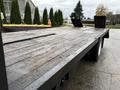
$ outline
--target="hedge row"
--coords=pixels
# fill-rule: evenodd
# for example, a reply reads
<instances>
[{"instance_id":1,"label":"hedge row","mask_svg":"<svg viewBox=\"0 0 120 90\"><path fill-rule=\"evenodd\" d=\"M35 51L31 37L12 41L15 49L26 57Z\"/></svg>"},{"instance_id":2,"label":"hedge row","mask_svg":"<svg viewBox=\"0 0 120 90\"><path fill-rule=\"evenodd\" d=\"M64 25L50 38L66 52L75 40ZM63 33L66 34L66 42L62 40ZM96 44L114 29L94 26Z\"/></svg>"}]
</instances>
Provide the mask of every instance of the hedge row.
<instances>
[{"instance_id":1,"label":"hedge row","mask_svg":"<svg viewBox=\"0 0 120 90\"><path fill-rule=\"evenodd\" d=\"M58 11L53 12L53 8L50 9L50 12L48 17L48 12L46 8L44 9L43 14L42 22L41 22L39 13L39 9L36 7L35 9L33 21L32 20L31 12L31 8L29 4L29 2L27 2L25 8L24 17L23 21L22 21L19 8L18 0L12 0L11 12L10 21L11 24L19 24L23 23L28 24L41 24L42 23L46 25L48 24L48 22L49 18L52 24L52 26L59 26L63 24L63 14L61 10L56 10Z\"/></svg>"}]
</instances>

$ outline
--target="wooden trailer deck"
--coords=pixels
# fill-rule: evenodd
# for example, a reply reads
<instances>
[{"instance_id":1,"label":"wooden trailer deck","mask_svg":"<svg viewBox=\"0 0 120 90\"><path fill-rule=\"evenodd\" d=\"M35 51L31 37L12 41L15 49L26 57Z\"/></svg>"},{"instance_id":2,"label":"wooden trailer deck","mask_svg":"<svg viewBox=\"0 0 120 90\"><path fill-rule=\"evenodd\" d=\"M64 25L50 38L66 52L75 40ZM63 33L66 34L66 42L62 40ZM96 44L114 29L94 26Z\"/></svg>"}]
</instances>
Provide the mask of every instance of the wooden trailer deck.
<instances>
[{"instance_id":1,"label":"wooden trailer deck","mask_svg":"<svg viewBox=\"0 0 120 90\"><path fill-rule=\"evenodd\" d=\"M7 74L9 90L35 90L42 86L45 87L43 83L47 83L53 76L57 75L57 77L63 73L59 73L59 75L56 74L71 62L74 62L72 61L78 54L82 55L81 58L85 55L82 52L87 53L89 46L89 49L93 47L97 42L99 37L103 37L107 32L107 30L105 29L85 28L78 28L66 27L63 27L59 28L55 28L29 31L16 32L12 33L2 33L4 45L5 58ZM53 85L51 80L49 84L49 85ZM46 89L41 89L43 88L41 87L40 90L47 90L47 86ZM68 70L67 67L66 70Z\"/></svg>"}]
</instances>

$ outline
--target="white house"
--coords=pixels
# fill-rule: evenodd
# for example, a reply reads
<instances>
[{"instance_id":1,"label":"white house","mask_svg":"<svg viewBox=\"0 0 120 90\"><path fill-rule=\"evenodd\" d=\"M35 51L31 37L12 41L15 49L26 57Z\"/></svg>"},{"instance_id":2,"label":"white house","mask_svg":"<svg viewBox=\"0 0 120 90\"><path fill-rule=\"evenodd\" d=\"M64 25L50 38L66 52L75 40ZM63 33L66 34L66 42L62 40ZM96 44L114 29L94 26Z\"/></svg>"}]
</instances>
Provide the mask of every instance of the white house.
<instances>
[{"instance_id":1,"label":"white house","mask_svg":"<svg viewBox=\"0 0 120 90\"><path fill-rule=\"evenodd\" d=\"M30 5L31 9L31 14L33 19L35 8L35 7L34 3L30 0L18 0L19 7L22 20L23 20L24 16L24 12L26 3L28 1ZM12 0L3 0L4 5L5 9L6 16L8 23L10 20L10 16L11 6Z\"/></svg>"}]
</instances>

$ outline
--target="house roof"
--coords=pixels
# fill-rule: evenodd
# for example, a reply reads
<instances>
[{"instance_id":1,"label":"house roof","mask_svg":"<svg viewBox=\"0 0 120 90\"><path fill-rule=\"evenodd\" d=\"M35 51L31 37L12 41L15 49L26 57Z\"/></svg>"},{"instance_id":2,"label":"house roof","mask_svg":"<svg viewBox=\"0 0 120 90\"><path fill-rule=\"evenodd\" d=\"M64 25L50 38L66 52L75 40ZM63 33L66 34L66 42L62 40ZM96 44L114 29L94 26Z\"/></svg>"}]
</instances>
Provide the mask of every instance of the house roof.
<instances>
[{"instance_id":1,"label":"house roof","mask_svg":"<svg viewBox=\"0 0 120 90\"><path fill-rule=\"evenodd\" d=\"M36 7L32 0L28 0L35 6L33 7Z\"/></svg>"}]
</instances>

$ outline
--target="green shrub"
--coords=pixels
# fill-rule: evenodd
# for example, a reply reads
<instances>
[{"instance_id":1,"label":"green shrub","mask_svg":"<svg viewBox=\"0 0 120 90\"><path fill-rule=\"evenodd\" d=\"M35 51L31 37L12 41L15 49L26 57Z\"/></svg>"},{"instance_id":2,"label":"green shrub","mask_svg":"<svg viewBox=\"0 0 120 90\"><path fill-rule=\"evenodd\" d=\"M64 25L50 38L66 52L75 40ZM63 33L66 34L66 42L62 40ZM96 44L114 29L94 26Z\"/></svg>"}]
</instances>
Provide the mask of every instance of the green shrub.
<instances>
[{"instance_id":1,"label":"green shrub","mask_svg":"<svg viewBox=\"0 0 120 90\"><path fill-rule=\"evenodd\" d=\"M40 19L39 10L36 6L34 16L33 24L40 24Z\"/></svg>"},{"instance_id":2,"label":"green shrub","mask_svg":"<svg viewBox=\"0 0 120 90\"><path fill-rule=\"evenodd\" d=\"M47 25L48 23L48 16L47 9L45 7L43 14L43 24Z\"/></svg>"},{"instance_id":3,"label":"green shrub","mask_svg":"<svg viewBox=\"0 0 120 90\"><path fill-rule=\"evenodd\" d=\"M61 10L58 10L58 13L59 25L62 25L63 23L63 14Z\"/></svg>"},{"instance_id":4,"label":"green shrub","mask_svg":"<svg viewBox=\"0 0 120 90\"><path fill-rule=\"evenodd\" d=\"M63 15L61 10L59 10L55 12L54 15L54 26L61 26L63 23Z\"/></svg>"},{"instance_id":5,"label":"green shrub","mask_svg":"<svg viewBox=\"0 0 120 90\"><path fill-rule=\"evenodd\" d=\"M59 20L58 11L55 11L54 16L54 26L59 26Z\"/></svg>"},{"instance_id":6,"label":"green shrub","mask_svg":"<svg viewBox=\"0 0 120 90\"><path fill-rule=\"evenodd\" d=\"M51 19L52 26L54 26L54 19L53 8L51 8L50 10L49 17L50 21Z\"/></svg>"},{"instance_id":7,"label":"green shrub","mask_svg":"<svg viewBox=\"0 0 120 90\"><path fill-rule=\"evenodd\" d=\"M29 2L27 2L25 7L25 11L24 22L26 24L32 24L31 9L31 8L29 4Z\"/></svg>"},{"instance_id":8,"label":"green shrub","mask_svg":"<svg viewBox=\"0 0 120 90\"><path fill-rule=\"evenodd\" d=\"M18 3L18 0L12 0L11 12L10 19L11 24L21 24L21 17Z\"/></svg>"}]
</instances>

